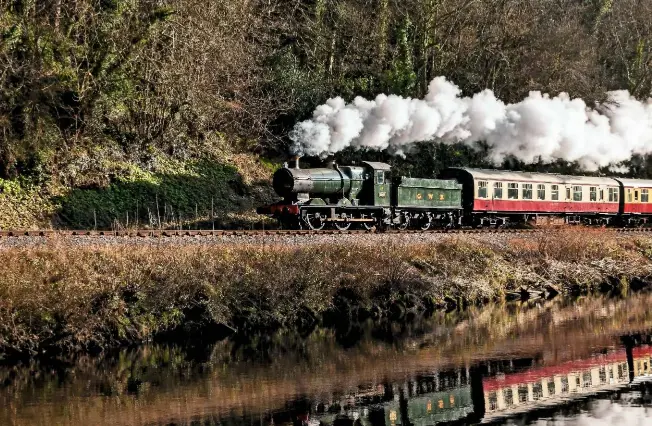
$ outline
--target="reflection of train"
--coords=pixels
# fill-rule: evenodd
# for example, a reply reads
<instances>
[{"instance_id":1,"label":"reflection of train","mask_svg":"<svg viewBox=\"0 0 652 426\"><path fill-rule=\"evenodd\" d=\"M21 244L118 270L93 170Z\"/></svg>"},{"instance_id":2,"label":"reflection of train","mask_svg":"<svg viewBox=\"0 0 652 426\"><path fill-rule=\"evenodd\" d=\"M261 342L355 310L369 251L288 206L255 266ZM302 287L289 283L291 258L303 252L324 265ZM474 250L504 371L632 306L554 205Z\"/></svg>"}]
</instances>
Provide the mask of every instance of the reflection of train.
<instances>
[{"instance_id":1,"label":"reflection of train","mask_svg":"<svg viewBox=\"0 0 652 426\"><path fill-rule=\"evenodd\" d=\"M388 164L376 162L362 162L362 166L340 166L332 162L328 168L299 169L298 160L294 169L286 166L276 172L273 179L273 188L284 199L278 203L259 208L258 212L278 219L282 226L292 228L322 229L327 225L343 230L355 225L368 228L375 227L419 228L492 225L497 226L526 222L547 223L552 219L562 223L611 224L627 225L645 223L652 215L652 181L635 179L571 176L553 174L455 168L445 169L437 179L390 178L391 168Z\"/></svg>"},{"instance_id":2,"label":"reflection of train","mask_svg":"<svg viewBox=\"0 0 652 426\"><path fill-rule=\"evenodd\" d=\"M541 404L549 404L584 394L617 389L630 383L631 379L642 380L652 378L652 348L634 348L632 352L632 360L633 372L629 369L626 351L624 350L598 357L570 362L555 366L535 368L524 372L486 378L483 382L486 414L505 414L502 412L512 410L517 411L534 407Z\"/></svg>"},{"instance_id":3,"label":"reflection of train","mask_svg":"<svg viewBox=\"0 0 652 426\"><path fill-rule=\"evenodd\" d=\"M318 404L313 420L323 425L399 426L404 425L423 426L437 424L464 424L499 419L541 409L549 409L558 404L581 399L586 395L606 391L615 391L625 388L632 382L652 380L652 347L639 347L552 366L536 366L525 369L517 368L485 377L480 369L464 369L450 375L444 380L441 372L434 376L421 376L417 379L398 385L378 385L338 399Z\"/></svg>"}]
</instances>

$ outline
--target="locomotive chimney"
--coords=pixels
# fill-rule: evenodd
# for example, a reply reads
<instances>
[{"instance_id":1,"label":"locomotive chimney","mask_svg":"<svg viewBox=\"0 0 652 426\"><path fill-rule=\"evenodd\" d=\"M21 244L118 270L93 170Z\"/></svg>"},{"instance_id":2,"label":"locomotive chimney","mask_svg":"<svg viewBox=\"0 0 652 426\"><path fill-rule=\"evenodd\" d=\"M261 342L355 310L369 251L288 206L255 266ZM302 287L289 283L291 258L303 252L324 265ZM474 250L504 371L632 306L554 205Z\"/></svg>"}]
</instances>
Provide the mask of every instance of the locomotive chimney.
<instances>
[{"instance_id":1,"label":"locomotive chimney","mask_svg":"<svg viewBox=\"0 0 652 426\"><path fill-rule=\"evenodd\" d=\"M301 157L300 156L296 156L292 159L294 160L295 169L300 169L299 161Z\"/></svg>"},{"instance_id":2,"label":"locomotive chimney","mask_svg":"<svg viewBox=\"0 0 652 426\"><path fill-rule=\"evenodd\" d=\"M330 169L336 169L338 168L337 163L335 160L334 156L331 155L324 159L324 160L326 167Z\"/></svg>"}]
</instances>

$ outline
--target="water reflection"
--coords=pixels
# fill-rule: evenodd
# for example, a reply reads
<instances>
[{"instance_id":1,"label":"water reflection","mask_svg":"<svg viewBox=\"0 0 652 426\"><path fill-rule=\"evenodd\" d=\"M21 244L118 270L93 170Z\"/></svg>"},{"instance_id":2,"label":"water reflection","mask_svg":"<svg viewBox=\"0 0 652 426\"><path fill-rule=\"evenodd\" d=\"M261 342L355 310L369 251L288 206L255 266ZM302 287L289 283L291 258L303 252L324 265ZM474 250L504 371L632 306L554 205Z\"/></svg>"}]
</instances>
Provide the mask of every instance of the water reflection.
<instances>
[{"instance_id":1,"label":"water reflection","mask_svg":"<svg viewBox=\"0 0 652 426\"><path fill-rule=\"evenodd\" d=\"M485 362L481 366L429 375L423 375L401 384L381 385L375 388L340 396L338 400L317 401L314 406L313 424L332 425L355 424L381 426L452 424L487 423L501 423L511 419L535 418L550 415L565 407L585 402L588 397L625 391L629 391L634 386L652 383L652 346L645 345L618 350L556 365L523 367L521 359L518 367L512 362Z\"/></svg>"},{"instance_id":2,"label":"water reflection","mask_svg":"<svg viewBox=\"0 0 652 426\"><path fill-rule=\"evenodd\" d=\"M523 424L542 418L550 418L569 407L577 407L604 394L621 394L649 378L652 352L647 331L652 329L651 295L641 294L626 298L591 298L472 309L461 313L442 313L410 324L386 322L358 324L348 329L318 329L307 337L289 333L261 336L249 342L225 341L209 347L184 348L149 346L100 358L87 357L57 364L32 363L28 365L0 368L0 425L102 424L151 425L169 424L344 425L419 425L514 421Z\"/></svg>"}]
</instances>

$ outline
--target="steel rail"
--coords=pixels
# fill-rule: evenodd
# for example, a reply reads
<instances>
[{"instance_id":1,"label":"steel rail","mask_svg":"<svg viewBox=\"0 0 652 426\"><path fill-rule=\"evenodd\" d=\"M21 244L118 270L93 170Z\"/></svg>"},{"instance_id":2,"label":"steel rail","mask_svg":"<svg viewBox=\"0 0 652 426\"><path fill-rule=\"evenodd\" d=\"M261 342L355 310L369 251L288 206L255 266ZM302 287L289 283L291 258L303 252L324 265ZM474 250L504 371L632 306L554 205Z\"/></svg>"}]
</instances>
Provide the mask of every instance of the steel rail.
<instances>
[{"instance_id":1,"label":"steel rail","mask_svg":"<svg viewBox=\"0 0 652 426\"><path fill-rule=\"evenodd\" d=\"M543 228L520 229L502 228L481 228L449 229L415 230L400 230L396 229L382 230L288 230L280 230L276 229L266 230L259 229L253 230L156 230L149 229L127 230L0 230L0 238L41 237L77 237L81 236L92 237L130 237L134 238L159 237L194 237L217 236L251 236L260 235L264 236L283 235L331 235L354 234L494 234L520 234L550 232L558 232L568 230L583 231L589 229L602 229L618 233L647 233L652 232L652 228L584 228L561 228L557 229Z\"/></svg>"}]
</instances>

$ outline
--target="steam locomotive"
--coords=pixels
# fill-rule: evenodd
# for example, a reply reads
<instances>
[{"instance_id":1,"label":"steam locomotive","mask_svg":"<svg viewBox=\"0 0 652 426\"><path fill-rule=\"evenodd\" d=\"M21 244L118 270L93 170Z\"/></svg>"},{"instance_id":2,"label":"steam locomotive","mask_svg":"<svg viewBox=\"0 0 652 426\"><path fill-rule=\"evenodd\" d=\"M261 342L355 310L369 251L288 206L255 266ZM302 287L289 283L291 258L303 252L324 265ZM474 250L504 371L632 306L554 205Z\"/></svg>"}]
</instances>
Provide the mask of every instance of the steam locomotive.
<instances>
[{"instance_id":1,"label":"steam locomotive","mask_svg":"<svg viewBox=\"0 0 652 426\"><path fill-rule=\"evenodd\" d=\"M274 204L258 208L257 213L277 219L283 228L321 230L327 226L346 231L353 226L365 229L380 228L417 229L494 226L499 227L528 223L538 225L551 223L556 224L618 225L627 226L645 224L652 216L652 180L561 175L557 174L517 172L466 168L448 168L435 179L401 177L396 179L390 178L391 166L380 162L363 161L360 166L341 166L333 162L323 168L301 169L298 160L292 168L286 164L273 175L273 188L283 200Z\"/></svg>"}]
</instances>

